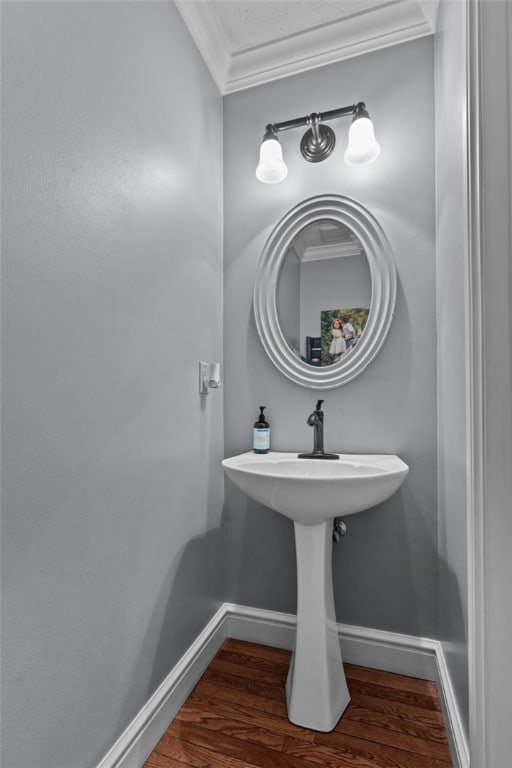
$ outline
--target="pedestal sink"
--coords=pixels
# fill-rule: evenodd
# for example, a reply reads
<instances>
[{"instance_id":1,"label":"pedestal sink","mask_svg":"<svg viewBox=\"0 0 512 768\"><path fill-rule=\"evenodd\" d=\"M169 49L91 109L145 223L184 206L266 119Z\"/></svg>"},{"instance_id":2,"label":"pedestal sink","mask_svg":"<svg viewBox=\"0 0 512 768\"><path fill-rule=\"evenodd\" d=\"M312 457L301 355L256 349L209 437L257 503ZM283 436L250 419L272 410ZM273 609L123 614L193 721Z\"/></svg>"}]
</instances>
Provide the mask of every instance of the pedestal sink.
<instances>
[{"instance_id":1,"label":"pedestal sink","mask_svg":"<svg viewBox=\"0 0 512 768\"><path fill-rule=\"evenodd\" d=\"M247 453L223 460L222 465L229 478L251 498L286 516L294 521L297 564L297 622L295 647L290 666L286 686L288 717L294 724L320 731L332 731L348 704L350 698L344 674L335 617L332 578L332 522L334 517L345 516L359 512L386 500L400 487L408 472L408 466L395 455L374 455L340 454L340 460L298 459L296 453L272 452L265 454Z\"/></svg>"}]
</instances>

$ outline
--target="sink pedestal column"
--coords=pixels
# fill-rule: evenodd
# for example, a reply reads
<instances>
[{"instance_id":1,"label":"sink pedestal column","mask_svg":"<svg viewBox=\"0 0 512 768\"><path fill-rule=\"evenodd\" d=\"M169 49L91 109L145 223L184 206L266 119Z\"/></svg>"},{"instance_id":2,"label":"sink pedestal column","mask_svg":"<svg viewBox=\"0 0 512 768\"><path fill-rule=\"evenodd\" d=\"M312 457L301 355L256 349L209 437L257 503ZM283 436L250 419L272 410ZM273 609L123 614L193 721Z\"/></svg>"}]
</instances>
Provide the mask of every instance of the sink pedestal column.
<instances>
[{"instance_id":1,"label":"sink pedestal column","mask_svg":"<svg viewBox=\"0 0 512 768\"><path fill-rule=\"evenodd\" d=\"M294 521L297 565L297 623L295 648L290 665L286 686L288 716L291 722L304 727L326 732L333 729L349 702L350 698L343 669L335 616L332 579L332 520L308 526Z\"/></svg>"}]
</instances>

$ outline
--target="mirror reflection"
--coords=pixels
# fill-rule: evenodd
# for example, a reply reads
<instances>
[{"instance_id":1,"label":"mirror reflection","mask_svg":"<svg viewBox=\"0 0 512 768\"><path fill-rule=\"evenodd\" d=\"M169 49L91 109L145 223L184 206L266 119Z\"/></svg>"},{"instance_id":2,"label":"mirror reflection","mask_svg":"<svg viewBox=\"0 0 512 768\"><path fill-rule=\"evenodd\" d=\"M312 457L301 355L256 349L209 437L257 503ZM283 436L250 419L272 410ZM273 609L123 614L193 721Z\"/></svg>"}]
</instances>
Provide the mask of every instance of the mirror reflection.
<instances>
[{"instance_id":1,"label":"mirror reflection","mask_svg":"<svg viewBox=\"0 0 512 768\"><path fill-rule=\"evenodd\" d=\"M361 242L352 230L340 221L328 219L317 219L300 230L290 242L280 268L277 289L277 310L281 329L288 344L297 356L310 365L318 367L333 365L353 354L364 332L371 304L371 275L368 260Z\"/></svg>"}]
</instances>

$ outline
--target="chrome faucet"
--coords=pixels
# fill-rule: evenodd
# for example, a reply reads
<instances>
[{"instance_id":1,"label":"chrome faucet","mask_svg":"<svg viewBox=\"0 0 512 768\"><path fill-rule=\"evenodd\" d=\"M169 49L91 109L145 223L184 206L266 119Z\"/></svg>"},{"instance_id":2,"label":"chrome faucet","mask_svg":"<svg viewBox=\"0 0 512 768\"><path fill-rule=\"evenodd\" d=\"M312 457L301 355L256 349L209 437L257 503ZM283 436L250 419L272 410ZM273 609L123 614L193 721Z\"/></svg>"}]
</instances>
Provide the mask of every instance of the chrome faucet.
<instances>
[{"instance_id":1,"label":"chrome faucet","mask_svg":"<svg viewBox=\"0 0 512 768\"><path fill-rule=\"evenodd\" d=\"M299 454L297 458L340 459L338 454L325 453L324 448L323 431L324 417L324 413L322 409L323 400L318 400L314 411L309 416L306 423L314 428L314 439L313 452L308 454Z\"/></svg>"}]
</instances>

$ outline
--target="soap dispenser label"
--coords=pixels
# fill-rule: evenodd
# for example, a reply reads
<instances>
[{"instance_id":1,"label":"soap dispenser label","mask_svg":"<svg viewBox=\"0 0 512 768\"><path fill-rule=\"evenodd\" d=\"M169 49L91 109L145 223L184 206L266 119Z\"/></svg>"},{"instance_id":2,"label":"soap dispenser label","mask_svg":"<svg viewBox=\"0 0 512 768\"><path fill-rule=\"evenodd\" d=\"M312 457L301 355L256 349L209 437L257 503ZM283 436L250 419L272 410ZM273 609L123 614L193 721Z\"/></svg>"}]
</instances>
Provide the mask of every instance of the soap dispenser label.
<instances>
[{"instance_id":1,"label":"soap dispenser label","mask_svg":"<svg viewBox=\"0 0 512 768\"><path fill-rule=\"evenodd\" d=\"M258 451L268 451L270 447L270 428L253 428L253 450Z\"/></svg>"}]
</instances>

